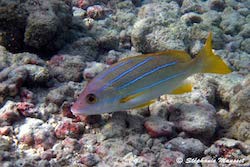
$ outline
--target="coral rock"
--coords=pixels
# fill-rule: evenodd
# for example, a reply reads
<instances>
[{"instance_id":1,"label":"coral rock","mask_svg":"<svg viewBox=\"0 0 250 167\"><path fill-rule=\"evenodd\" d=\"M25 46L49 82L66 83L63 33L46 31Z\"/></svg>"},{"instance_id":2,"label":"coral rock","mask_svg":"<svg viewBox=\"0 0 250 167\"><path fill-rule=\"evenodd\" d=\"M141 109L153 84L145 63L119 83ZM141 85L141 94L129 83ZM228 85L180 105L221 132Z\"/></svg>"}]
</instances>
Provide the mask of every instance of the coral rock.
<instances>
[{"instance_id":1,"label":"coral rock","mask_svg":"<svg viewBox=\"0 0 250 167\"><path fill-rule=\"evenodd\" d=\"M102 132L103 139L107 139L110 138L123 136L126 128L126 122L127 114L125 113L119 112L121 113L114 113L112 117L103 128L101 132Z\"/></svg>"},{"instance_id":2,"label":"coral rock","mask_svg":"<svg viewBox=\"0 0 250 167\"><path fill-rule=\"evenodd\" d=\"M250 105L250 76L247 76L243 81L241 85L241 89L233 96L231 97L229 105L230 110L229 111L223 119L230 118L230 124L234 124L231 128L227 128L228 132L227 136L232 137L250 143L250 135L249 131L250 123L249 124L250 118L250 109L249 111Z\"/></svg>"},{"instance_id":3,"label":"coral rock","mask_svg":"<svg viewBox=\"0 0 250 167\"><path fill-rule=\"evenodd\" d=\"M215 109L212 105L204 103L205 104L178 104L178 103L170 107L172 108L170 114L169 120L175 123L176 127L192 135L196 135L205 139L209 139L214 135L215 129L217 125L215 114Z\"/></svg>"},{"instance_id":4,"label":"coral rock","mask_svg":"<svg viewBox=\"0 0 250 167\"><path fill-rule=\"evenodd\" d=\"M40 51L55 51L59 49L64 44L67 39L64 33L68 33L68 30L71 25L71 21L72 15L71 6L64 1L53 0L51 1L46 1L42 0L38 2L25 0L26 1L15 1L11 2L7 1L1 1L0 5L1 9L0 16L1 14L1 22L0 26L2 31L4 32L2 45L5 45L9 49L13 51L19 51L25 49L35 50ZM11 35L12 40L9 39Z\"/></svg>"},{"instance_id":5,"label":"coral rock","mask_svg":"<svg viewBox=\"0 0 250 167\"><path fill-rule=\"evenodd\" d=\"M91 36L93 36L96 41L96 43L99 49L108 50L117 50L119 46L119 35L118 30L114 29L109 29L100 25L98 26L93 26L90 32ZM99 58L97 57L92 56L92 60L89 61L93 61L93 58ZM95 48L94 46L93 51L96 51L96 47Z\"/></svg>"},{"instance_id":6,"label":"coral rock","mask_svg":"<svg viewBox=\"0 0 250 167\"><path fill-rule=\"evenodd\" d=\"M15 104L17 105L17 110L24 116L31 116L33 108L34 108L34 105L32 103L22 102L23 103L19 103Z\"/></svg>"},{"instance_id":7,"label":"coral rock","mask_svg":"<svg viewBox=\"0 0 250 167\"><path fill-rule=\"evenodd\" d=\"M75 150L79 150L80 148L80 144L79 146L78 140L68 137L67 137L62 141L62 145L64 145L64 147L65 147L72 152Z\"/></svg>"},{"instance_id":8,"label":"coral rock","mask_svg":"<svg viewBox=\"0 0 250 167\"><path fill-rule=\"evenodd\" d=\"M51 149L47 149L49 150L44 151L41 156L42 159L45 160L51 160L51 159L56 157L52 150Z\"/></svg>"},{"instance_id":9,"label":"coral rock","mask_svg":"<svg viewBox=\"0 0 250 167\"><path fill-rule=\"evenodd\" d=\"M10 134L12 130L12 127L10 126L2 126L4 127L0 127L0 135L5 135L5 136Z\"/></svg>"},{"instance_id":10,"label":"coral rock","mask_svg":"<svg viewBox=\"0 0 250 167\"><path fill-rule=\"evenodd\" d=\"M79 62L86 61L90 61L88 62L95 61L98 57L97 46L98 46L97 42L94 38L90 37L84 37L78 39L72 43L67 45L59 51L60 54L74 56L81 56L79 57L83 60ZM69 61L72 57L69 57L68 60ZM75 60L74 63L77 63L77 60ZM75 59L77 59L76 57ZM65 63L67 63L66 61Z\"/></svg>"},{"instance_id":11,"label":"coral rock","mask_svg":"<svg viewBox=\"0 0 250 167\"><path fill-rule=\"evenodd\" d=\"M167 110L167 104L163 102L156 101L156 102L149 106L150 115L154 116L158 116L162 118L167 118L168 113Z\"/></svg>"},{"instance_id":12,"label":"coral rock","mask_svg":"<svg viewBox=\"0 0 250 167\"><path fill-rule=\"evenodd\" d=\"M223 0L210 0L210 7L213 11L214 10L221 12L224 10L225 6L225 1Z\"/></svg>"},{"instance_id":13,"label":"coral rock","mask_svg":"<svg viewBox=\"0 0 250 167\"><path fill-rule=\"evenodd\" d=\"M24 82L26 80L28 76L28 72L26 69L22 68L16 68L12 66L12 67L5 68L5 69L0 72L0 82L1 80L0 87L0 94L3 101L7 96L16 96L19 91L20 88Z\"/></svg>"},{"instance_id":14,"label":"coral rock","mask_svg":"<svg viewBox=\"0 0 250 167\"><path fill-rule=\"evenodd\" d=\"M22 67L20 68L25 68L28 72L28 78L31 82L38 83L43 83L47 82L50 77L49 72L49 70L45 67L40 66L36 65L25 65Z\"/></svg>"},{"instance_id":15,"label":"coral rock","mask_svg":"<svg viewBox=\"0 0 250 167\"><path fill-rule=\"evenodd\" d=\"M176 151L171 151L164 149L165 150L161 150L159 155L158 164L159 167L163 167L178 166L182 163L181 160L184 160L185 155L180 152Z\"/></svg>"},{"instance_id":16,"label":"coral rock","mask_svg":"<svg viewBox=\"0 0 250 167\"><path fill-rule=\"evenodd\" d=\"M87 63L87 67L85 69L83 73L84 78L87 80L89 80L95 77L98 73L102 72L106 67L107 69L107 65L105 65L101 63L91 62L93 63Z\"/></svg>"},{"instance_id":17,"label":"coral rock","mask_svg":"<svg viewBox=\"0 0 250 167\"><path fill-rule=\"evenodd\" d=\"M222 14L222 20L220 24L220 26L224 31L227 34L235 35L236 34L239 32L239 27L241 27L244 23L244 18L236 11L230 7L229 7L225 8L225 9Z\"/></svg>"},{"instance_id":18,"label":"coral rock","mask_svg":"<svg viewBox=\"0 0 250 167\"><path fill-rule=\"evenodd\" d=\"M73 5L74 5L80 8L85 9L89 6L93 4L93 0L75 0L73 1Z\"/></svg>"},{"instance_id":19,"label":"coral rock","mask_svg":"<svg viewBox=\"0 0 250 167\"><path fill-rule=\"evenodd\" d=\"M105 59L106 64L111 65L117 62L118 61L118 57L114 54L116 54L115 51L111 50L108 54L107 58L106 56Z\"/></svg>"},{"instance_id":20,"label":"coral rock","mask_svg":"<svg viewBox=\"0 0 250 167\"><path fill-rule=\"evenodd\" d=\"M3 138L5 137L0 136L0 151L7 151L11 148L12 140L7 138Z\"/></svg>"},{"instance_id":21,"label":"coral rock","mask_svg":"<svg viewBox=\"0 0 250 167\"><path fill-rule=\"evenodd\" d=\"M37 129L33 132L34 139L34 143L35 147L41 147L45 149L49 149L50 148L56 143L56 139L54 135L54 129L49 125L43 125Z\"/></svg>"},{"instance_id":22,"label":"coral rock","mask_svg":"<svg viewBox=\"0 0 250 167\"><path fill-rule=\"evenodd\" d=\"M171 3L162 3L164 2L156 3L152 3L145 5L141 9L138 14L140 19L135 23L131 33L131 40L136 51L140 52L147 53L166 50L171 49L186 50L184 42L188 35L189 30L184 22L177 21L179 17L180 13L178 4L172 1ZM162 15L164 17L158 17L158 15Z\"/></svg>"},{"instance_id":23,"label":"coral rock","mask_svg":"<svg viewBox=\"0 0 250 167\"><path fill-rule=\"evenodd\" d=\"M247 156L250 152L250 148L248 144L244 143L241 141L236 140L227 138L222 138L218 140L207 149L206 149L204 153L212 157L221 157L219 158L223 161L218 161L222 164L224 164L223 159L234 159L241 160L240 162L240 166L249 166L250 163L249 156Z\"/></svg>"},{"instance_id":24,"label":"coral rock","mask_svg":"<svg viewBox=\"0 0 250 167\"><path fill-rule=\"evenodd\" d=\"M105 14L104 7L103 7L99 5L93 5L95 6L91 6L87 8L87 16L94 19L100 19L104 18Z\"/></svg>"},{"instance_id":25,"label":"coral rock","mask_svg":"<svg viewBox=\"0 0 250 167\"><path fill-rule=\"evenodd\" d=\"M182 16L181 19L182 20L188 25L190 26L191 25L195 23L199 23L202 22L202 19L200 15L196 13L192 12L188 13L187 13Z\"/></svg>"},{"instance_id":26,"label":"coral rock","mask_svg":"<svg viewBox=\"0 0 250 167\"><path fill-rule=\"evenodd\" d=\"M130 145L135 148L134 152L135 154L139 154L143 149L144 147L145 149L146 143L149 139L146 137L149 137L145 135L145 137L143 134L143 136L136 134L134 135L127 136L129 137L125 139L127 144Z\"/></svg>"},{"instance_id":27,"label":"coral rock","mask_svg":"<svg viewBox=\"0 0 250 167\"><path fill-rule=\"evenodd\" d=\"M168 137L173 136L174 132L174 124L171 122L169 122L159 117L151 117L145 121L144 125L148 133L151 137L157 137L166 136Z\"/></svg>"},{"instance_id":28,"label":"coral rock","mask_svg":"<svg viewBox=\"0 0 250 167\"><path fill-rule=\"evenodd\" d=\"M59 55L58 55L56 55L52 57L48 63L50 68L50 72L52 76L56 78L59 82L72 81L80 81L82 78L82 72L85 66L85 64L80 56Z\"/></svg>"},{"instance_id":29,"label":"coral rock","mask_svg":"<svg viewBox=\"0 0 250 167\"><path fill-rule=\"evenodd\" d=\"M93 166L97 164L100 160L99 156L95 154L84 154L86 155L82 155L79 161L81 161L79 162L88 166Z\"/></svg>"},{"instance_id":30,"label":"coral rock","mask_svg":"<svg viewBox=\"0 0 250 167\"><path fill-rule=\"evenodd\" d=\"M77 7L73 7L73 15L74 17L83 18L86 16L86 11L82 9Z\"/></svg>"},{"instance_id":31,"label":"coral rock","mask_svg":"<svg viewBox=\"0 0 250 167\"><path fill-rule=\"evenodd\" d=\"M70 87L72 86L67 85L63 85L49 92L46 98L47 100L48 101L52 103L57 104L59 106L61 106L62 105L64 101L70 101L74 100L72 98L74 94L74 90Z\"/></svg>"},{"instance_id":32,"label":"coral rock","mask_svg":"<svg viewBox=\"0 0 250 167\"><path fill-rule=\"evenodd\" d=\"M88 116L77 116L77 120L79 117L79 120L85 123L91 124L95 124L96 123L101 122L102 118L102 116L100 115L90 115Z\"/></svg>"},{"instance_id":33,"label":"coral rock","mask_svg":"<svg viewBox=\"0 0 250 167\"><path fill-rule=\"evenodd\" d=\"M138 133L143 133L144 131L144 117L143 117L139 115L128 114L126 119L126 123L127 125L128 131L132 131Z\"/></svg>"},{"instance_id":34,"label":"coral rock","mask_svg":"<svg viewBox=\"0 0 250 167\"><path fill-rule=\"evenodd\" d=\"M100 157L104 157L108 155L111 156L119 156L123 157L124 156L130 152L133 151L133 147L127 144L123 141L118 138L119 139L110 139L102 141L97 147L96 152Z\"/></svg>"},{"instance_id":35,"label":"coral rock","mask_svg":"<svg viewBox=\"0 0 250 167\"><path fill-rule=\"evenodd\" d=\"M24 124L19 127L18 128L19 133L18 136L19 141L29 146L33 146L37 148L41 147L45 149L48 149L54 145L56 141L55 139L56 139L54 135L54 129L51 125L47 124L44 124L41 120L33 118L26 118Z\"/></svg>"},{"instance_id":36,"label":"coral rock","mask_svg":"<svg viewBox=\"0 0 250 167\"><path fill-rule=\"evenodd\" d=\"M56 137L62 139L68 137L66 136L70 137L75 138L81 137L79 136L82 135L84 131L84 124L82 123L75 123L69 120L65 120L67 121L60 122L56 128L55 131Z\"/></svg>"},{"instance_id":37,"label":"coral rock","mask_svg":"<svg viewBox=\"0 0 250 167\"><path fill-rule=\"evenodd\" d=\"M201 3L200 1L194 0L183 0L181 8L181 10L183 13L192 12L202 13L206 10L202 7L204 7Z\"/></svg>"},{"instance_id":38,"label":"coral rock","mask_svg":"<svg viewBox=\"0 0 250 167\"><path fill-rule=\"evenodd\" d=\"M71 111L70 107L71 109L71 104L67 102L64 102L61 107L60 110L60 111L64 117L72 118L76 118L75 117Z\"/></svg>"},{"instance_id":39,"label":"coral rock","mask_svg":"<svg viewBox=\"0 0 250 167\"><path fill-rule=\"evenodd\" d=\"M187 138L185 139L181 137L178 137L171 140L166 143L166 148L170 149L174 151L179 151L186 155L184 156L191 157L198 157L202 155L206 148L206 147L202 142L197 139L191 138Z\"/></svg>"},{"instance_id":40,"label":"coral rock","mask_svg":"<svg viewBox=\"0 0 250 167\"><path fill-rule=\"evenodd\" d=\"M15 103L11 101L7 101L5 105L0 109L0 124L2 125L6 125L11 124L16 121L20 118L20 115L18 111L18 107L17 107L16 103Z\"/></svg>"},{"instance_id":41,"label":"coral rock","mask_svg":"<svg viewBox=\"0 0 250 167\"><path fill-rule=\"evenodd\" d=\"M29 90L26 88L22 88L20 92L20 97L22 102L27 102L32 103L34 100L34 96L33 92Z\"/></svg>"}]
</instances>

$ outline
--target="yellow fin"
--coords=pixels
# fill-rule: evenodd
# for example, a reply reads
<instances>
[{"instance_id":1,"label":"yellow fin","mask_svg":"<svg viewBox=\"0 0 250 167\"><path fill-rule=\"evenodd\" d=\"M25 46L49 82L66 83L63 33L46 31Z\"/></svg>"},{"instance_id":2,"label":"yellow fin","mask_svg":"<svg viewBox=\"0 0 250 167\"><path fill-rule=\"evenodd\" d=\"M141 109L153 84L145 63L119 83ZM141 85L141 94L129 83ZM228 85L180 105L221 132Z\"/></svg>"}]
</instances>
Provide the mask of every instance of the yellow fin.
<instances>
[{"instance_id":1,"label":"yellow fin","mask_svg":"<svg viewBox=\"0 0 250 167\"><path fill-rule=\"evenodd\" d=\"M207 73L211 73L226 74L231 72L230 68L226 65L224 61L217 55L214 54L212 50L212 33L210 32L206 41L205 45L199 52L196 59L197 61L197 65L200 64L199 66L201 66L200 72Z\"/></svg>"},{"instance_id":2,"label":"yellow fin","mask_svg":"<svg viewBox=\"0 0 250 167\"><path fill-rule=\"evenodd\" d=\"M133 56L121 59L120 61L124 61L135 58L144 58L152 56L165 56L172 57L177 60L179 60L183 62L191 61L191 56L187 53L185 51L175 50L168 50L159 52L144 54L136 56Z\"/></svg>"},{"instance_id":3,"label":"yellow fin","mask_svg":"<svg viewBox=\"0 0 250 167\"><path fill-rule=\"evenodd\" d=\"M192 90L192 84L187 82L185 82L185 83L181 85L172 91L171 94L181 94L189 92L193 91Z\"/></svg>"},{"instance_id":4,"label":"yellow fin","mask_svg":"<svg viewBox=\"0 0 250 167\"><path fill-rule=\"evenodd\" d=\"M125 103L143 94L144 93L139 93L131 95L130 95L121 99L120 98L120 103Z\"/></svg>"},{"instance_id":5,"label":"yellow fin","mask_svg":"<svg viewBox=\"0 0 250 167\"><path fill-rule=\"evenodd\" d=\"M138 109L146 107L155 102L155 100L152 100L147 102L134 107L133 109Z\"/></svg>"}]
</instances>

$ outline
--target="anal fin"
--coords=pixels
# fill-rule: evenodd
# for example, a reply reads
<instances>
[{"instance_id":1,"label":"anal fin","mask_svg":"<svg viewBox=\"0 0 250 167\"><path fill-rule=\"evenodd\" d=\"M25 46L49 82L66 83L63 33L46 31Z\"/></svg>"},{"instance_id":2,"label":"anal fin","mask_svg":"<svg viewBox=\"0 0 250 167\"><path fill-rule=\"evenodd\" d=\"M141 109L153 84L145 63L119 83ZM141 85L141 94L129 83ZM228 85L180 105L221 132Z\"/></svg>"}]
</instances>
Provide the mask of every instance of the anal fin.
<instances>
[{"instance_id":1,"label":"anal fin","mask_svg":"<svg viewBox=\"0 0 250 167\"><path fill-rule=\"evenodd\" d=\"M192 91L192 84L189 82L185 82L179 86L170 93L173 94L180 94L187 93Z\"/></svg>"},{"instance_id":2,"label":"anal fin","mask_svg":"<svg viewBox=\"0 0 250 167\"><path fill-rule=\"evenodd\" d=\"M152 100L147 102L134 107L133 109L138 109L146 107L155 102L155 100Z\"/></svg>"}]
</instances>

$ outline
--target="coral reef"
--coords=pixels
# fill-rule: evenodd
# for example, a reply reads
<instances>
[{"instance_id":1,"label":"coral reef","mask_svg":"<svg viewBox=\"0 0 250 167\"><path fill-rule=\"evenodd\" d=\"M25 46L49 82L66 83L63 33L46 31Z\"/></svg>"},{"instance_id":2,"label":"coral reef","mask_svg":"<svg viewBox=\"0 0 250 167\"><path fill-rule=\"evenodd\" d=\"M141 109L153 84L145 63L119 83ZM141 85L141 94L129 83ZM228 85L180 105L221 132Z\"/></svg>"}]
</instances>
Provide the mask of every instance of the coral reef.
<instances>
[{"instance_id":1,"label":"coral reef","mask_svg":"<svg viewBox=\"0 0 250 167\"><path fill-rule=\"evenodd\" d=\"M157 166L161 167L182 166L250 166L250 68L250 30L249 22L250 14L249 1L239 0L125 0L31 0L13 1L1 0L0 6L0 166L99 166ZM193 84L192 92L179 95L166 94L158 98L156 102L145 108L90 116L74 116L70 109L72 104L91 79L110 66L123 58L144 53L148 53L170 49L186 50L193 58L202 47L209 31L213 33L213 51L222 58L234 72L226 75L206 74L195 74L187 79Z\"/></svg>"},{"instance_id":2,"label":"coral reef","mask_svg":"<svg viewBox=\"0 0 250 167\"><path fill-rule=\"evenodd\" d=\"M71 11L71 5L65 1L52 0L52 1L41 0L9 1L3 0L0 4L1 11L0 15L1 23L1 37L0 44L6 47L12 51L20 51L24 49L41 51L49 53L48 51L56 51L62 47L65 43L66 39L64 34L67 33L71 25L72 16Z\"/></svg>"}]
</instances>

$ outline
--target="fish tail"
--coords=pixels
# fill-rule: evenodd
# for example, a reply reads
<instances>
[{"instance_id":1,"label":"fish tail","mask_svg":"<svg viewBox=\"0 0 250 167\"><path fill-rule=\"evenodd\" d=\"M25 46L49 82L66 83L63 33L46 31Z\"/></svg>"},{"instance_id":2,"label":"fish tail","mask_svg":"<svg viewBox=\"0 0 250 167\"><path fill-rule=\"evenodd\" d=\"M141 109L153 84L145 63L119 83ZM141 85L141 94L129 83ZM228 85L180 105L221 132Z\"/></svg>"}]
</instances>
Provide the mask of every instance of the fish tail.
<instances>
[{"instance_id":1,"label":"fish tail","mask_svg":"<svg viewBox=\"0 0 250 167\"><path fill-rule=\"evenodd\" d=\"M220 56L214 54L212 50L212 33L210 32L206 41L205 45L199 52L196 58L196 64L199 68L198 69L199 72L206 73L211 73L226 74L231 72L230 68L226 65L226 64L220 57Z\"/></svg>"}]
</instances>

